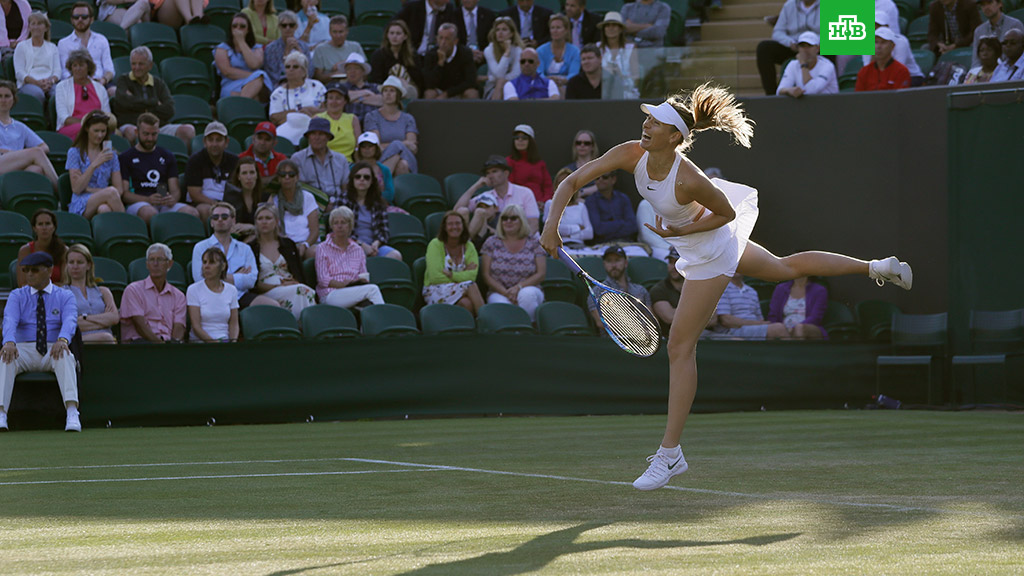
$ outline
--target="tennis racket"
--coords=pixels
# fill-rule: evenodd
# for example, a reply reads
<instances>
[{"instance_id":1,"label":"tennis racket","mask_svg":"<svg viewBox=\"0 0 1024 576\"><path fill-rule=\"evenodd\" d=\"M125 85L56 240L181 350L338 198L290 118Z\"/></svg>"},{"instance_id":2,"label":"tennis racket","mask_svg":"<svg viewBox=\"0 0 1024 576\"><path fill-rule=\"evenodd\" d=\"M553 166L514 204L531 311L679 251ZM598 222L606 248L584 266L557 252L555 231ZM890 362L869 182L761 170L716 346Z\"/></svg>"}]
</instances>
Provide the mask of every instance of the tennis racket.
<instances>
[{"instance_id":1,"label":"tennis racket","mask_svg":"<svg viewBox=\"0 0 1024 576\"><path fill-rule=\"evenodd\" d=\"M596 303L598 312L605 329L614 342L625 351L637 356L646 357L653 355L658 349L660 344L660 331L658 321L651 311L639 300L632 295L610 287L598 281L581 268L563 249L559 248L558 253L561 260L585 283Z\"/></svg>"}]
</instances>

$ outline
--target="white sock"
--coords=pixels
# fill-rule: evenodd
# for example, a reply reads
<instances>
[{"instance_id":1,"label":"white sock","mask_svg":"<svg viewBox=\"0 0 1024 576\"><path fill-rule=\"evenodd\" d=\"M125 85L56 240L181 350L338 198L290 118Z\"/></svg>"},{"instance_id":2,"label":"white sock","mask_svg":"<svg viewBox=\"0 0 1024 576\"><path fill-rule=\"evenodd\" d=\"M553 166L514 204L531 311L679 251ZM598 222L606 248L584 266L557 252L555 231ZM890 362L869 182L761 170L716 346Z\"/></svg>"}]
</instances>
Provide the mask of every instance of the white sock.
<instances>
[{"instance_id":1,"label":"white sock","mask_svg":"<svg viewBox=\"0 0 1024 576\"><path fill-rule=\"evenodd\" d=\"M671 458L681 457L682 455L681 447L678 445L672 448L659 447L658 452Z\"/></svg>"},{"instance_id":2,"label":"white sock","mask_svg":"<svg viewBox=\"0 0 1024 576\"><path fill-rule=\"evenodd\" d=\"M67 407L67 413L69 416L72 415L79 415L79 411L77 407L78 406L69 406L71 407Z\"/></svg>"}]
</instances>

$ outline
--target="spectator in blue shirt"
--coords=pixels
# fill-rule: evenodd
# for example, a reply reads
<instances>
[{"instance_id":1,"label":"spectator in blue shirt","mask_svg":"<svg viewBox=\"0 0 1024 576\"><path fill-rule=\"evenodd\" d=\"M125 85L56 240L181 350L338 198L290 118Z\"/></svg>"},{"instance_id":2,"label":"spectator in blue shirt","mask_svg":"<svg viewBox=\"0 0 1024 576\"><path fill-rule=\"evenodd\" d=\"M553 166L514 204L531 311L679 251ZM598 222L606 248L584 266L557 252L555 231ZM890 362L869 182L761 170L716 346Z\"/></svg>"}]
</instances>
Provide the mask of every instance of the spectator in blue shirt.
<instances>
[{"instance_id":1,"label":"spectator in blue shirt","mask_svg":"<svg viewBox=\"0 0 1024 576\"><path fill-rule=\"evenodd\" d=\"M56 192L57 186L57 175L53 166L47 156L48 148L41 138L23 123L12 118L10 113L17 101L16 86L12 81L0 80L0 174L16 171L30 171L44 175L50 180Z\"/></svg>"},{"instance_id":2,"label":"spectator in blue shirt","mask_svg":"<svg viewBox=\"0 0 1024 576\"><path fill-rule=\"evenodd\" d=\"M19 373L30 371L43 371L55 373L67 411L66 431L81 431L81 426L78 409L78 394L75 358L69 350L69 344L77 328L77 306L73 294L67 289L53 285L50 278L54 261L46 252L35 252L22 259L19 265L27 280L27 284L12 291L9 295L4 313L2 335L3 345L0 357L0 430L7 431L7 411L10 406L15 379Z\"/></svg>"},{"instance_id":3,"label":"spectator in blue shirt","mask_svg":"<svg viewBox=\"0 0 1024 576\"><path fill-rule=\"evenodd\" d=\"M586 205L588 213L594 232L594 243L601 243L613 241L634 241L637 233L637 225L631 201L626 194L614 189L616 178L614 171L601 176L596 180L597 192L586 199Z\"/></svg>"}]
</instances>

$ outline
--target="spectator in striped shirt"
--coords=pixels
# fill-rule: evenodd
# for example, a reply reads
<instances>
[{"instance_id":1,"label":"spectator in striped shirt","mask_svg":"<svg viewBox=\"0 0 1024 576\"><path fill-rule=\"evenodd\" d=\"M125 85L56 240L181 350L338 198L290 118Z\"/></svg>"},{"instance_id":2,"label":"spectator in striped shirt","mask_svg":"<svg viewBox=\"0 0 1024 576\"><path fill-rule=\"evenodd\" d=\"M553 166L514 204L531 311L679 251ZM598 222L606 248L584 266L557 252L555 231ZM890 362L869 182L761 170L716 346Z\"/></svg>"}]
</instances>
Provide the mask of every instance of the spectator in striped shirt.
<instances>
[{"instance_id":1,"label":"spectator in striped shirt","mask_svg":"<svg viewBox=\"0 0 1024 576\"><path fill-rule=\"evenodd\" d=\"M369 283L369 274L366 267L366 256L359 244L350 238L355 224L355 215L349 207L341 206L332 211L329 218L330 234L317 248L315 262L318 282L317 291L320 301L327 304L347 308L353 307L365 301L375 304L384 303L380 290L376 285Z\"/></svg>"},{"instance_id":2,"label":"spectator in striped shirt","mask_svg":"<svg viewBox=\"0 0 1024 576\"><path fill-rule=\"evenodd\" d=\"M740 339L760 340L788 338L790 334L785 325L780 322L774 323L764 320L757 293L754 289L744 283L742 275L736 274L726 288L715 312L720 324L715 330L718 334Z\"/></svg>"}]
</instances>

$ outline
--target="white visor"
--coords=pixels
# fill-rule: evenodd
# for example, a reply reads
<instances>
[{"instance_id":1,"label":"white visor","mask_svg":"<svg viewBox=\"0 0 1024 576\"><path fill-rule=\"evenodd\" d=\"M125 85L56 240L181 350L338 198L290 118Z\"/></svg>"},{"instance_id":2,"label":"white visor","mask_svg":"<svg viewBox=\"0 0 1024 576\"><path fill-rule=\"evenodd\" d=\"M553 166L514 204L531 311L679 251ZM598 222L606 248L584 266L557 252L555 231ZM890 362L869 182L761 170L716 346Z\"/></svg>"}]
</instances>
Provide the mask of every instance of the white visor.
<instances>
[{"instance_id":1,"label":"white visor","mask_svg":"<svg viewBox=\"0 0 1024 576\"><path fill-rule=\"evenodd\" d=\"M688 134L689 130L679 113L668 103L668 102L664 102L657 106L652 106L645 104L640 105L641 110L650 115L660 122L671 125L677 128L684 137Z\"/></svg>"}]
</instances>

